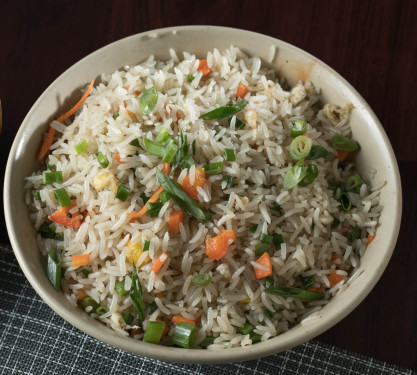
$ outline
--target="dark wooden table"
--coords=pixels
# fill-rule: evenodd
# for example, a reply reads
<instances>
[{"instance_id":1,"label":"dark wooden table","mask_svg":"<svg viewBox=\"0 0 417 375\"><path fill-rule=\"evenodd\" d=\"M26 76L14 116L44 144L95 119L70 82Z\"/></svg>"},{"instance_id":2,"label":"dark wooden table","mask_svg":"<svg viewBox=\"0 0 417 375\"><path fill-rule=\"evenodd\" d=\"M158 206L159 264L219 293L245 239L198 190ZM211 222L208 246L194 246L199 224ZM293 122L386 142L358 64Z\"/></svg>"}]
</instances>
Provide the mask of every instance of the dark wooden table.
<instances>
[{"instance_id":1,"label":"dark wooden table","mask_svg":"<svg viewBox=\"0 0 417 375\"><path fill-rule=\"evenodd\" d=\"M0 97L3 108L3 131L1 135L0 160L3 175L10 146L24 117L38 97L55 78L84 56L109 43L130 35L152 29L177 25L200 24L229 26L263 33L291 43L311 53L335 69L358 90L371 106L384 126L396 154L402 176L404 208L400 236L390 264L376 287L359 307L340 323L317 338L324 342L411 369L417 369L417 199L416 188L417 174L417 1L355 0L351 1L321 0L252 1L241 0L204 2L195 0L187 1L154 0L150 1L32 1L0 0ZM7 232L2 217L0 233L2 241L7 241Z\"/></svg>"}]
</instances>

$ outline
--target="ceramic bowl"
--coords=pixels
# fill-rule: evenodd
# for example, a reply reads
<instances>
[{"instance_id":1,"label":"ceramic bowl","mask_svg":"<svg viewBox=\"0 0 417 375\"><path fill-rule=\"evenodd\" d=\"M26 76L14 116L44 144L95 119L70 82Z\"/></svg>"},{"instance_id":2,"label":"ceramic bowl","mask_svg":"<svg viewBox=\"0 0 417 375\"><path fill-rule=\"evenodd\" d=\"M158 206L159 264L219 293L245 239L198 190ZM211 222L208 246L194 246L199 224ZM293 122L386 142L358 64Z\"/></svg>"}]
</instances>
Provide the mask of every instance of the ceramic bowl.
<instances>
[{"instance_id":1,"label":"ceramic bowl","mask_svg":"<svg viewBox=\"0 0 417 375\"><path fill-rule=\"evenodd\" d=\"M21 125L10 152L4 182L4 209L9 235L17 259L28 280L44 301L65 320L84 332L106 343L137 354L162 360L193 363L221 363L247 360L276 353L303 343L327 330L349 314L368 294L381 276L391 256L397 239L401 217L401 190L398 166L390 143L378 119L365 101L346 80L325 64L313 56L285 42L263 35L243 30L209 26L186 26L155 30L132 36L113 43L89 55L71 67L53 82L35 103ZM62 108L68 108L78 100L80 91L91 79L102 73L110 73L124 66L143 62L151 53L158 59L169 59L169 48L174 48L176 52L186 51L201 57L214 48L223 50L232 44L236 45L249 55L259 56L264 62L273 68L292 85L299 80L309 80L322 89L322 101L344 106L348 101L354 105L350 121L354 138L362 147L357 159L358 170L365 179L374 186L386 181L381 193L381 203L384 207L375 239L368 248L362 260L360 274L343 293L337 296L321 310L319 318L298 325L270 340L245 347L217 351L179 348L158 346L123 337L68 302L62 293L55 291L45 275L41 254L37 249L36 234L29 219L28 210L24 202L24 177L39 169L36 157L43 133ZM378 170L374 177L372 170Z\"/></svg>"}]
</instances>

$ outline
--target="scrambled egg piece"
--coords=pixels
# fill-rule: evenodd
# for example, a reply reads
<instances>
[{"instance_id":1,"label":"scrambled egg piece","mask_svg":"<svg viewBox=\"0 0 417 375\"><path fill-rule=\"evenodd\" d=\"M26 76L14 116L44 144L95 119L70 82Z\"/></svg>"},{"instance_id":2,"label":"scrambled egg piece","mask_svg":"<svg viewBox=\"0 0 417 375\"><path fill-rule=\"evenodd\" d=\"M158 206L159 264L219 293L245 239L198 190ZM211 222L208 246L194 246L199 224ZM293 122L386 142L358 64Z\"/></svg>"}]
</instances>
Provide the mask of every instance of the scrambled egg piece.
<instances>
[{"instance_id":1,"label":"scrambled egg piece","mask_svg":"<svg viewBox=\"0 0 417 375\"><path fill-rule=\"evenodd\" d=\"M254 109L250 109L245 112L245 119L246 121L252 129L255 129L257 126L257 111Z\"/></svg>"},{"instance_id":2,"label":"scrambled egg piece","mask_svg":"<svg viewBox=\"0 0 417 375\"><path fill-rule=\"evenodd\" d=\"M130 240L128 240L127 246L129 250L128 251L126 255L127 259L128 259L129 263L134 264L138 267L141 267L146 264L150 262L151 260L148 253L145 259L140 263L142 264L138 264L136 263L140 260L139 259L143 253L142 246L140 243L132 244Z\"/></svg>"},{"instance_id":3,"label":"scrambled egg piece","mask_svg":"<svg viewBox=\"0 0 417 375\"><path fill-rule=\"evenodd\" d=\"M305 87L301 84L300 83L293 87L290 94L290 101L293 106L295 106L299 103L306 98L307 94Z\"/></svg>"},{"instance_id":4,"label":"scrambled egg piece","mask_svg":"<svg viewBox=\"0 0 417 375\"><path fill-rule=\"evenodd\" d=\"M334 125L347 118L349 115L350 110L354 108L354 107L351 103L347 103L344 108L342 108L334 104L326 104L323 109L323 113L331 122Z\"/></svg>"},{"instance_id":5,"label":"scrambled egg piece","mask_svg":"<svg viewBox=\"0 0 417 375\"><path fill-rule=\"evenodd\" d=\"M113 173L112 173L108 171L105 171L98 174L94 177L93 184L96 190L99 192L103 190L103 188L110 185L111 189L115 195L117 191L117 187L116 178Z\"/></svg>"}]
</instances>

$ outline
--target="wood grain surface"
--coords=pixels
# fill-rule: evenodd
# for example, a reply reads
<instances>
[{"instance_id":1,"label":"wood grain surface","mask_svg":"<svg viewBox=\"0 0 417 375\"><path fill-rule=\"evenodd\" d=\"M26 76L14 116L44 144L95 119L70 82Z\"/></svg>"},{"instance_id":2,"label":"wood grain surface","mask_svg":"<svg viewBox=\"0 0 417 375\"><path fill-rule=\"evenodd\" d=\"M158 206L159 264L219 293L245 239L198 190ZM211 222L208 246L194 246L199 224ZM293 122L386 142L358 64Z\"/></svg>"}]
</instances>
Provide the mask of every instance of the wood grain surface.
<instances>
[{"instance_id":1,"label":"wood grain surface","mask_svg":"<svg viewBox=\"0 0 417 375\"><path fill-rule=\"evenodd\" d=\"M404 204L401 231L393 257L380 281L363 303L341 322L317 338L324 342L411 369L417 369L417 193L417 1L367 0L252 1L240 0L202 2L158 0L148 1L61 1L34 1L0 0L0 97L3 109L3 131L1 135L0 159L2 177L11 143L22 121L34 102L53 80L82 57L109 43L133 34L161 27L196 24L219 25L246 29L269 35L293 44L314 55L335 69L353 85L369 103L382 123L395 151L401 172ZM7 233L2 216L0 236L2 241L7 241Z\"/></svg>"}]
</instances>

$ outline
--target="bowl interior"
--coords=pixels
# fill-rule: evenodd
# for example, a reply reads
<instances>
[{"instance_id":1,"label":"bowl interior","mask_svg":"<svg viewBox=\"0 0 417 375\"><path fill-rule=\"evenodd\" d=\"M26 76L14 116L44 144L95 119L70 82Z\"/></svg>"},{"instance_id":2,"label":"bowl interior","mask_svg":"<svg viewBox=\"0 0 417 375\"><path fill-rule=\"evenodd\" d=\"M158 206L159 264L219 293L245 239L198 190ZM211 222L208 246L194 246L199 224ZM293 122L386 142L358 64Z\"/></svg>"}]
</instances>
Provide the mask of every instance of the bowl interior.
<instances>
[{"instance_id":1,"label":"bowl interior","mask_svg":"<svg viewBox=\"0 0 417 375\"><path fill-rule=\"evenodd\" d=\"M18 260L26 276L39 295L61 316L76 327L101 340L117 347L139 354L168 361L206 363L239 361L267 355L284 350L304 342L325 331L343 318L361 302L379 279L391 256L398 234L401 216L401 189L398 168L391 146L379 121L361 96L339 75L323 63L300 49L273 38L242 30L208 26L189 26L162 29L135 35L109 45L88 56L63 73L42 95L34 105L23 122L13 144L6 169L4 193L5 216L11 242ZM322 89L322 101L343 105L350 101L354 106L350 122L354 137L362 145L357 161L359 172L374 186L386 182L381 194L381 201L384 207L375 239L364 255L360 269L360 274L342 294L336 297L321 312L318 318L298 326L266 342L246 347L213 352L205 350L188 350L157 346L120 336L112 330L71 305L62 294L55 291L45 276L42 258L37 248L36 235L28 216L28 210L24 202L24 178L39 168L36 157L43 133L51 120L55 118L58 112L70 107L78 98L80 88L102 73L110 73L124 66L140 63L152 54L158 59L169 59L169 48L173 48L179 55L183 50L201 57L214 48L224 49L234 44L248 54L259 57L273 68L292 85L299 80L309 80Z\"/></svg>"}]
</instances>

